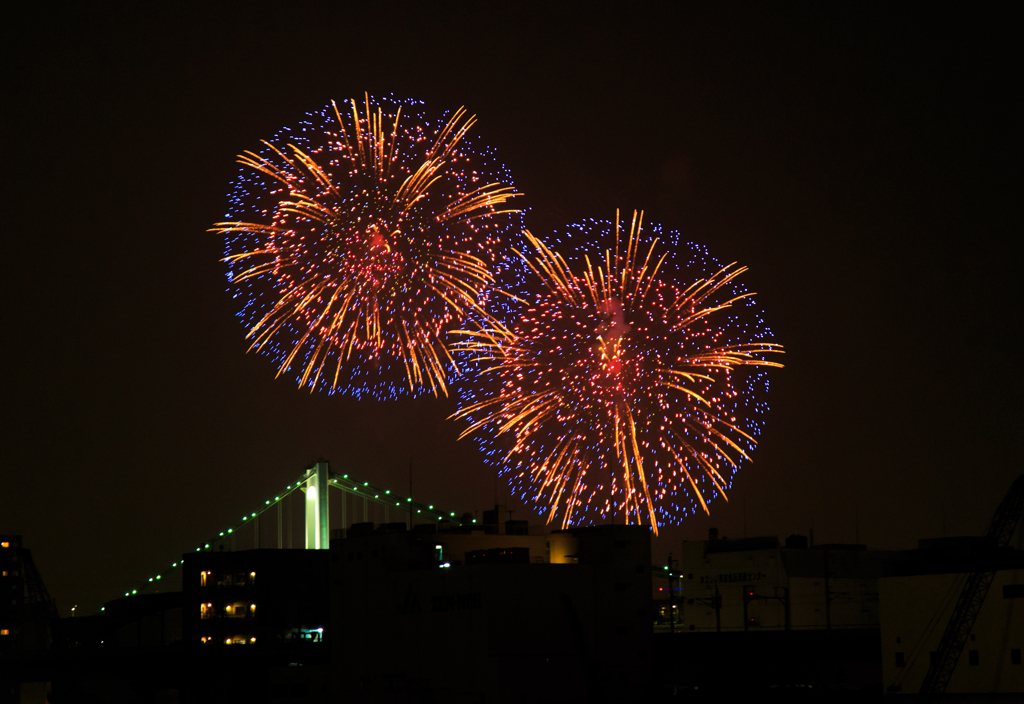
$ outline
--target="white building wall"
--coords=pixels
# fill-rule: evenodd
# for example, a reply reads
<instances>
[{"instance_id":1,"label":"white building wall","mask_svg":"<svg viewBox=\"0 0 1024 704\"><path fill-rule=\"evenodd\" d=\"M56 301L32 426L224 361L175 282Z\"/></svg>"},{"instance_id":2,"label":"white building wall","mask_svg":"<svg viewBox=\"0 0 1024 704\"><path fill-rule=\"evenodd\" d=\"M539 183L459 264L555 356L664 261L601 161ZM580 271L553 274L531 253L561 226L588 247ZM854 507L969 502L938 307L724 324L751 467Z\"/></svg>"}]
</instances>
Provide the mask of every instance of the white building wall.
<instances>
[{"instance_id":1,"label":"white building wall","mask_svg":"<svg viewBox=\"0 0 1024 704\"><path fill-rule=\"evenodd\" d=\"M684 543L678 570L687 576L682 582L682 626L684 630L707 631L716 629L716 617L712 602L716 587L721 597L721 630L726 631L744 630L743 598L745 586L753 587L755 598L747 603L748 627L754 629L784 629L787 591L790 604L790 628L794 630L835 628L871 628L879 625L877 579L831 577L827 587L823 576L805 577L788 575L783 553L787 548L705 553L703 541ZM830 619L826 612L826 593L832 594Z\"/></svg>"},{"instance_id":2,"label":"white building wall","mask_svg":"<svg viewBox=\"0 0 1024 704\"><path fill-rule=\"evenodd\" d=\"M751 627L781 629L785 626L783 598L788 581L782 568L778 550L762 550L704 554L703 542L685 543L678 570L688 577L683 581L682 617L683 629L699 631L716 630L716 614L711 602L717 588L722 599L721 626L723 631L743 630L743 588L748 585L754 587L756 594L763 597L781 597L777 599L761 598L748 603L748 617L755 619Z\"/></svg>"},{"instance_id":3,"label":"white building wall","mask_svg":"<svg viewBox=\"0 0 1024 704\"><path fill-rule=\"evenodd\" d=\"M936 650L966 579L966 573L882 578L879 583L883 676L884 687L905 693L918 693L930 663L930 653ZM1004 598L1004 585L1024 584L1024 570L1004 570L997 573L946 691L950 693L1024 693L1024 665L1013 663L1013 650L1024 650L1024 598ZM977 651L977 665L970 664L972 650ZM902 653L903 667L897 667L897 653Z\"/></svg>"},{"instance_id":4,"label":"white building wall","mask_svg":"<svg viewBox=\"0 0 1024 704\"><path fill-rule=\"evenodd\" d=\"M792 629L823 629L829 626L833 628L864 628L877 627L879 623L878 600L878 581L873 579L830 578L827 589L831 594L830 614L826 612L826 583L823 577L806 578L794 577L789 580L791 592Z\"/></svg>"}]
</instances>

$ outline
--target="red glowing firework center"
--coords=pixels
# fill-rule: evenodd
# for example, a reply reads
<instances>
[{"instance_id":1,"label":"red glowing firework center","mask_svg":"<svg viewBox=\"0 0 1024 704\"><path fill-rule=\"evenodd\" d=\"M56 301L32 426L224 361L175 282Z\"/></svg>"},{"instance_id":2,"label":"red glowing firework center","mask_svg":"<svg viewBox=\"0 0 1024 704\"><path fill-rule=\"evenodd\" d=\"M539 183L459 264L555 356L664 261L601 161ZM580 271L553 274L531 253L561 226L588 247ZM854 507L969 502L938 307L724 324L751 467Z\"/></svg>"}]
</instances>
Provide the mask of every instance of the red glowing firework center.
<instances>
[{"instance_id":1,"label":"red glowing firework center","mask_svg":"<svg viewBox=\"0 0 1024 704\"><path fill-rule=\"evenodd\" d=\"M245 170L235 184L231 214L239 219L216 224L214 231L227 235L229 278L243 301L241 313L254 349L277 359L279 376L296 366L299 385L391 397L402 388L446 393L448 374L456 367L445 336L479 308L517 219L500 207L517 194L488 152L476 153L466 137L475 120L461 109L437 126L412 110L409 102L390 105L387 112L366 97L363 112L354 100L343 110L334 104L264 144L262 151L244 153L239 159Z\"/></svg>"},{"instance_id":2,"label":"red glowing firework center","mask_svg":"<svg viewBox=\"0 0 1024 704\"><path fill-rule=\"evenodd\" d=\"M659 279L668 255L657 253L657 241L641 248L641 217L636 215L626 238L615 221L614 245L595 261L584 255L574 266L530 234L536 255L523 258L541 289L530 296L508 326L500 325L469 335L462 348L475 354L484 371L473 378L458 416L472 420L464 435L474 434L521 495L564 526L614 518L653 526L677 520L687 499L707 510L706 491L724 495L732 475L756 444L759 406L753 389L764 375L740 373L744 368L780 367L764 356L783 351L779 345L765 341L767 328L739 310L749 305L751 296L734 283L745 268L725 266L683 288Z\"/></svg>"}]
</instances>

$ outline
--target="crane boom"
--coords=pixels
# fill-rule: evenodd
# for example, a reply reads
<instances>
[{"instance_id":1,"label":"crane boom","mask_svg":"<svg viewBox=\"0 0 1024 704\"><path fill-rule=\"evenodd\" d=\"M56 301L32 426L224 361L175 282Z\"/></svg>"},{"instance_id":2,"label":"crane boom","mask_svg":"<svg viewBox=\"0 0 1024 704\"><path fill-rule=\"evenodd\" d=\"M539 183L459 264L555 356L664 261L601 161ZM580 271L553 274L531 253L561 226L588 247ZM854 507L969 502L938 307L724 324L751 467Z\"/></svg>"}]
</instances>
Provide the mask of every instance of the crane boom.
<instances>
[{"instance_id":1,"label":"crane boom","mask_svg":"<svg viewBox=\"0 0 1024 704\"><path fill-rule=\"evenodd\" d=\"M955 606L951 617L919 692L919 700L936 700L942 697L977 618L995 575L995 570L971 572ZM1013 483L997 509L985 535L999 548L1007 548L1021 518L1024 501L1024 473Z\"/></svg>"}]
</instances>

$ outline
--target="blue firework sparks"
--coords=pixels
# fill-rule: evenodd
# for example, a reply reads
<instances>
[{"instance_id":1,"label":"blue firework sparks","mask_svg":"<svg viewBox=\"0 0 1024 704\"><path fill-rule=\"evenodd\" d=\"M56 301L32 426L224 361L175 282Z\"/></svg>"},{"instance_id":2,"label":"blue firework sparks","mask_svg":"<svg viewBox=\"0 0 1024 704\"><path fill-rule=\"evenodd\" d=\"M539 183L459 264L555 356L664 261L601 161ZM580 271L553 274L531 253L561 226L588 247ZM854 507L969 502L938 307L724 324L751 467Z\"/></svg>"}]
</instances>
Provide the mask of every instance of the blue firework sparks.
<instances>
[{"instance_id":1,"label":"blue firework sparks","mask_svg":"<svg viewBox=\"0 0 1024 704\"><path fill-rule=\"evenodd\" d=\"M653 225L642 226L642 215L635 214L627 233L615 222L592 220L566 228L557 246L575 254L569 260L527 232L532 253L519 255L533 275L504 321L467 334L459 349L473 356L481 371L467 378L458 416L471 421L464 435L475 435L489 458L507 478L516 493L563 526L616 519L658 527L698 510L708 511L708 501L730 489L734 473L749 460L764 423L767 368L783 366L771 359L782 350L761 318L751 295L737 279L746 267L719 265L705 250ZM596 243L608 244L602 253Z\"/></svg>"},{"instance_id":2,"label":"blue firework sparks","mask_svg":"<svg viewBox=\"0 0 1024 704\"><path fill-rule=\"evenodd\" d=\"M490 149L467 135L475 120L462 109L433 121L417 101L372 98L367 95L362 101L326 105L238 158L242 168L233 184L226 219L211 230L225 235L229 280L253 349L274 359L280 375L293 374L300 387L384 398L426 389L446 395L449 376L456 370L448 335L479 310L512 234L520 232L521 216L506 204L517 195L507 172Z\"/></svg>"}]
</instances>

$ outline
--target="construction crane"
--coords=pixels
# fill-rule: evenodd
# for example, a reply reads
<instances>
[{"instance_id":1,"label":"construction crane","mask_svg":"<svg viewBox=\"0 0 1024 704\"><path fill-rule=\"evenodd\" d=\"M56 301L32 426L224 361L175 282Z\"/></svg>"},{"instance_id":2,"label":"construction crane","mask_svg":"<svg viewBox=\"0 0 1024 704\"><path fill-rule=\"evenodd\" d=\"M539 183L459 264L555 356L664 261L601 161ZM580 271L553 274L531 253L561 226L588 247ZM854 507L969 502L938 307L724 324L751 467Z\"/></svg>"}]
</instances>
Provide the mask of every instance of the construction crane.
<instances>
[{"instance_id":1,"label":"construction crane","mask_svg":"<svg viewBox=\"0 0 1024 704\"><path fill-rule=\"evenodd\" d=\"M919 692L919 701L936 701L942 697L964 648L995 575L995 569L971 573L967 579ZM1024 473L1015 480L998 508L985 534L998 548L1007 548L1020 520L1024 506Z\"/></svg>"}]
</instances>

